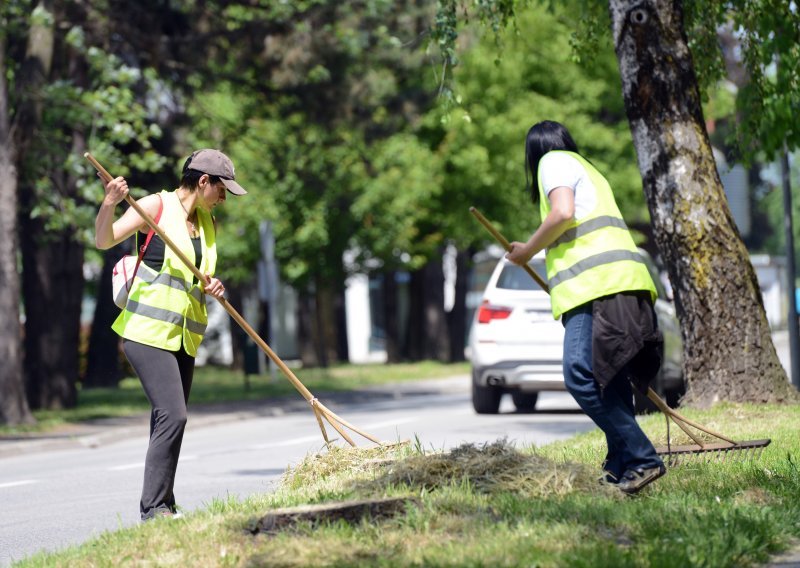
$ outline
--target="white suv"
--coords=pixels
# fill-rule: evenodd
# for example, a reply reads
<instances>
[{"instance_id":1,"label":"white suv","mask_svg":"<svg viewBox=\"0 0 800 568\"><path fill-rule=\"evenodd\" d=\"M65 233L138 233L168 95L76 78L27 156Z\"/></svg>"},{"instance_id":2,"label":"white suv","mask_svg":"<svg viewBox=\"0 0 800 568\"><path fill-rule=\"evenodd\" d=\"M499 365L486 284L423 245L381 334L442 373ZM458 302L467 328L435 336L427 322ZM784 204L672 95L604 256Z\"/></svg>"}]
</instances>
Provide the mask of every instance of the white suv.
<instances>
[{"instance_id":1,"label":"white suv","mask_svg":"<svg viewBox=\"0 0 800 568\"><path fill-rule=\"evenodd\" d=\"M472 366L472 399L475 412L482 414L497 414L503 393L510 393L517 411L533 412L540 391L565 391L562 363L564 329L561 322L553 319L549 297L521 267L501 258L498 262L487 284L480 304L476 310L469 336L469 354ZM640 250L652 275L659 293L655 308L665 341L665 360L660 373L652 387L674 405L684 389L681 361L682 349L680 333L673 306L668 300L656 270L648 254ZM529 263L540 276L545 276L544 256L542 252ZM647 410L649 401L643 397L637 397L637 411Z\"/></svg>"}]
</instances>

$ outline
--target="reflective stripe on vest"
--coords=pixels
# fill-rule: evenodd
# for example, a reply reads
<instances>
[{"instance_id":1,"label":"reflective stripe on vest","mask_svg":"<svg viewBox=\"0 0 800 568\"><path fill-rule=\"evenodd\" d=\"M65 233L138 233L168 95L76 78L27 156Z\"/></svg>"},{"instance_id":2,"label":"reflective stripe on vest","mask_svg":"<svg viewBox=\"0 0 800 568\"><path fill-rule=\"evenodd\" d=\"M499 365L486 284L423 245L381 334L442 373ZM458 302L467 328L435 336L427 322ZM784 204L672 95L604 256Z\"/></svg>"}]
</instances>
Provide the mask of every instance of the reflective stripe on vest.
<instances>
[{"instance_id":1,"label":"reflective stripe on vest","mask_svg":"<svg viewBox=\"0 0 800 568\"><path fill-rule=\"evenodd\" d=\"M549 286L553 288L566 281L577 276L586 271L603 265L625 260L637 262L644 264L644 260L637 251L619 250L615 250L597 254L591 256L572 265L568 268L557 273L553 278L549 279Z\"/></svg>"},{"instance_id":2,"label":"reflective stripe on vest","mask_svg":"<svg viewBox=\"0 0 800 568\"><path fill-rule=\"evenodd\" d=\"M130 312L178 326L182 325L184 321L184 315L173 311L145 305L135 301L129 301L126 306L126 310ZM186 318L186 327L193 333L203 335L207 326L204 324Z\"/></svg>"},{"instance_id":3,"label":"reflective stripe on vest","mask_svg":"<svg viewBox=\"0 0 800 568\"><path fill-rule=\"evenodd\" d=\"M627 230L628 228L623 219L605 215L590 219L576 227L567 230L557 239L549 247L554 248L563 244L574 240L601 228L608 227L614 227Z\"/></svg>"},{"instance_id":4,"label":"reflective stripe on vest","mask_svg":"<svg viewBox=\"0 0 800 568\"><path fill-rule=\"evenodd\" d=\"M193 272L180 259L168 245L164 252L164 260L160 270L156 271L142 263L131 287L126 308L122 311L112 327L120 336L130 340L172 351L176 351L182 348L191 356L195 356L207 326L206 297L195 280ZM191 261L195 253L185 222L185 214L176 192L161 191L163 210L159 225L173 242ZM216 248L213 221L209 213L197 208L202 252L200 272L213 275L216 263Z\"/></svg>"},{"instance_id":5,"label":"reflective stripe on vest","mask_svg":"<svg viewBox=\"0 0 800 568\"><path fill-rule=\"evenodd\" d=\"M572 223L546 250L546 262L553 315L557 319L565 312L598 298L626 291L647 290L655 301L656 289L649 272L620 213L607 180L587 161L576 153L564 152L576 159L584 167L589 182L593 185L597 198L594 209L583 218ZM550 204L541 185L541 169L538 173L540 193L540 212L543 220L550 211Z\"/></svg>"},{"instance_id":6,"label":"reflective stripe on vest","mask_svg":"<svg viewBox=\"0 0 800 568\"><path fill-rule=\"evenodd\" d=\"M204 293L197 287L192 287L187 291L185 281L166 273L158 273L142 262L140 263L136 277L150 284L162 284L179 290L186 291L195 298L199 302L205 302ZM134 279L133 275L126 281L125 288L120 288L120 294L124 293L132 288Z\"/></svg>"}]
</instances>

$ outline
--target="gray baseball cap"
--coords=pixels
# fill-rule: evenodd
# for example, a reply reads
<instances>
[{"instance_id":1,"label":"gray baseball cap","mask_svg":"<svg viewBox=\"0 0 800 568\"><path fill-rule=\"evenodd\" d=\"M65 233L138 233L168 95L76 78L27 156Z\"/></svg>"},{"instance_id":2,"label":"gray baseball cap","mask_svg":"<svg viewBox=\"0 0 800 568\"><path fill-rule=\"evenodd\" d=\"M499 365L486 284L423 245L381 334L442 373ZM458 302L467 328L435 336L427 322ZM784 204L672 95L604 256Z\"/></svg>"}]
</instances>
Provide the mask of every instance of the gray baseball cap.
<instances>
[{"instance_id":1,"label":"gray baseball cap","mask_svg":"<svg viewBox=\"0 0 800 568\"><path fill-rule=\"evenodd\" d=\"M191 169L205 173L210 175L219 177L229 192L235 195L244 195L248 192L234 181L235 177L235 170L232 161L224 154L220 151L215 149L202 149L194 152L190 157L184 169Z\"/></svg>"}]
</instances>

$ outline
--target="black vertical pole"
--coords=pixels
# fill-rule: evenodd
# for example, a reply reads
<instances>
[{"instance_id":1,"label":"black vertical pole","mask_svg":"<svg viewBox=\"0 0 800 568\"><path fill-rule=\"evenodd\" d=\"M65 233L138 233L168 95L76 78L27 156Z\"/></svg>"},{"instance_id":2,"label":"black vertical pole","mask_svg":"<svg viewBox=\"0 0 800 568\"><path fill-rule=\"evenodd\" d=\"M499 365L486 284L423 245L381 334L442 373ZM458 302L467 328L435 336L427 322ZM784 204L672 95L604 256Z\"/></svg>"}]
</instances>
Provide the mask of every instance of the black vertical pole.
<instances>
[{"instance_id":1,"label":"black vertical pole","mask_svg":"<svg viewBox=\"0 0 800 568\"><path fill-rule=\"evenodd\" d=\"M788 150L785 143L781 161L783 185L784 217L784 225L786 237L787 272L789 306L788 323L791 369L791 381L796 388L800 389L800 333L798 327L797 304L795 290L795 276L796 278L793 234L792 201Z\"/></svg>"}]
</instances>

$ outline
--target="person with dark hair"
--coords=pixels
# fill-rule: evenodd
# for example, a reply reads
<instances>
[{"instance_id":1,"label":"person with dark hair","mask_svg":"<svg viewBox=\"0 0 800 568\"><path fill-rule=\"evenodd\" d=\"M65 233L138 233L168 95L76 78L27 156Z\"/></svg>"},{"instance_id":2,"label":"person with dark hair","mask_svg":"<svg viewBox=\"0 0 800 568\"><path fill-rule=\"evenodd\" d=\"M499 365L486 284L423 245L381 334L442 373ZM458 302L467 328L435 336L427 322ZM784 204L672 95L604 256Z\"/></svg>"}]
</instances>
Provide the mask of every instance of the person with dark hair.
<instances>
[{"instance_id":1,"label":"person with dark hair","mask_svg":"<svg viewBox=\"0 0 800 568\"><path fill-rule=\"evenodd\" d=\"M168 237L205 276L205 281L199 282L192 271L158 235L152 235L131 284L126 305L111 328L121 336L124 352L138 376L151 406L150 441L146 457L140 509L141 520L178 516L173 489L182 440L187 418L187 407L193 376L195 357L208 321L205 294L221 299L226 288L214 275L217 257L212 209L226 201L226 191L239 196L247 193L234 179L234 167L230 159L218 150L205 149L194 152L184 163L180 187L173 191L164 191L141 198L137 202L156 222ZM147 234L150 228L134 209L130 208L115 222L115 209L128 193L128 184L122 176L105 183L105 196L96 218L96 244L99 249L107 249L140 232Z\"/></svg>"},{"instance_id":2,"label":"person with dark hair","mask_svg":"<svg viewBox=\"0 0 800 568\"><path fill-rule=\"evenodd\" d=\"M569 132L560 122L542 121L529 128L525 145L526 175L533 176L529 184L532 202L539 205L542 223L526 242L513 242L506 258L523 266L541 249L546 249L546 266L553 316L561 319L565 328L563 366L565 385L583 410L605 434L608 448L603 467L603 479L629 495L637 492L666 472L663 462L635 419L631 380L643 393L660 368L664 345L653 306L657 292L649 272L620 213L608 182L581 153Z\"/></svg>"}]
</instances>

